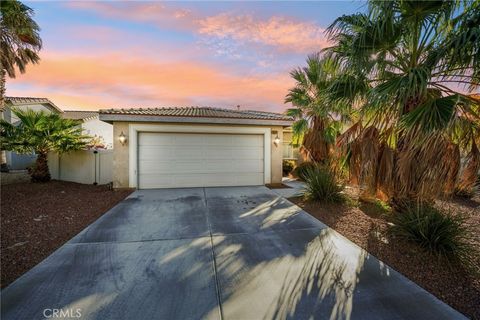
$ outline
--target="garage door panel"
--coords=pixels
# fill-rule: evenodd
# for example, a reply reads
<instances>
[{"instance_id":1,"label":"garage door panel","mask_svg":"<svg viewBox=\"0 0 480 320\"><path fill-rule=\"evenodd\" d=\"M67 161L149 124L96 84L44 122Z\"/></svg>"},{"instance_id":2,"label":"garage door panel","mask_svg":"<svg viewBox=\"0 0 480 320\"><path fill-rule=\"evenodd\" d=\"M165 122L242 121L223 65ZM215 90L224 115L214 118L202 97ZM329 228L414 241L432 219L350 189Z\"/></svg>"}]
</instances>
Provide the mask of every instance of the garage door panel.
<instances>
[{"instance_id":1,"label":"garage door panel","mask_svg":"<svg viewBox=\"0 0 480 320\"><path fill-rule=\"evenodd\" d=\"M253 147L261 147L263 148L264 141L263 136L259 135L249 135L247 136L232 136L232 142L233 144L238 146Z\"/></svg>"},{"instance_id":2,"label":"garage door panel","mask_svg":"<svg viewBox=\"0 0 480 320\"><path fill-rule=\"evenodd\" d=\"M209 174L198 174L162 175L162 180L159 180L155 177L151 175L145 175L141 174L139 177L142 182L142 188L179 188L196 187L200 186L209 187L232 186L232 185L239 186L259 185L263 184L263 178L254 173L249 173L239 176L235 174L215 175L213 176Z\"/></svg>"},{"instance_id":3,"label":"garage door panel","mask_svg":"<svg viewBox=\"0 0 480 320\"><path fill-rule=\"evenodd\" d=\"M208 159L230 159L234 160L245 159L263 159L264 155L263 147L222 147L218 146L214 147L210 147L206 147L204 151L208 154Z\"/></svg>"},{"instance_id":4,"label":"garage door panel","mask_svg":"<svg viewBox=\"0 0 480 320\"><path fill-rule=\"evenodd\" d=\"M139 136L138 140L138 145L141 146L169 146L167 145L174 146L175 144L175 138L173 135L163 134L165 135L160 135L157 133L141 133Z\"/></svg>"},{"instance_id":5,"label":"garage door panel","mask_svg":"<svg viewBox=\"0 0 480 320\"><path fill-rule=\"evenodd\" d=\"M152 146L140 146L141 152L139 152L139 154L138 158L140 163L143 161L153 162L157 160L154 159L158 159L167 160L165 159L171 160L175 159L175 155L174 154L175 149L171 147L166 147L168 146L163 147L157 146L158 147Z\"/></svg>"},{"instance_id":6,"label":"garage door panel","mask_svg":"<svg viewBox=\"0 0 480 320\"><path fill-rule=\"evenodd\" d=\"M195 173L208 173L212 174L219 173L252 173L263 174L263 160L244 160L241 166L237 166L237 161L229 160L212 160L206 161L180 160L173 163L170 161L144 160L140 169L142 174L172 174Z\"/></svg>"},{"instance_id":7,"label":"garage door panel","mask_svg":"<svg viewBox=\"0 0 480 320\"><path fill-rule=\"evenodd\" d=\"M264 183L264 158L263 135L196 134L166 133L139 133L138 140L138 169L139 173L138 180L140 188L165 188L186 187L260 185Z\"/></svg>"}]
</instances>

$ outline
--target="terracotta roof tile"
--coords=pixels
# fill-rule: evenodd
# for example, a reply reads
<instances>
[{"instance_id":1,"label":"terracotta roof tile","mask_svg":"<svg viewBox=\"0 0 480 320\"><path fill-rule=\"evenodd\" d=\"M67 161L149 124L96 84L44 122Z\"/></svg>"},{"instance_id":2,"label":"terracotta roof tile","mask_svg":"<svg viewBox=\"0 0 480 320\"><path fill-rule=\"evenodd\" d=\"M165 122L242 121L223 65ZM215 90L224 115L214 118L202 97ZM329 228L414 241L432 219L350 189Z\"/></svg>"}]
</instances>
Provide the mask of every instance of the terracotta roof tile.
<instances>
[{"instance_id":1,"label":"terracotta roof tile","mask_svg":"<svg viewBox=\"0 0 480 320\"><path fill-rule=\"evenodd\" d=\"M62 112L62 117L68 119L82 120L85 121L91 119L96 118L100 115L98 111L92 111L72 110L65 110L63 114Z\"/></svg>"},{"instance_id":2,"label":"terracotta roof tile","mask_svg":"<svg viewBox=\"0 0 480 320\"><path fill-rule=\"evenodd\" d=\"M43 104L49 104L55 109L59 112L63 112L63 111L47 98L26 97L5 97L5 101L8 102L12 103L13 105L26 104L38 103Z\"/></svg>"},{"instance_id":3,"label":"terracotta roof tile","mask_svg":"<svg viewBox=\"0 0 480 320\"><path fill-rule=\"evenodd\" d=\"M217 118L230 118L249 119L272 120L278 120L289 121L293 120L291 117L278 113L250 110L244 110L224 109L209 107L196 107L184 107L144 108L118 109L109 109L99 110L100 114L110 114L129 115L154 116L177 117L194 117Z\"/></svg>"}]
</instances>

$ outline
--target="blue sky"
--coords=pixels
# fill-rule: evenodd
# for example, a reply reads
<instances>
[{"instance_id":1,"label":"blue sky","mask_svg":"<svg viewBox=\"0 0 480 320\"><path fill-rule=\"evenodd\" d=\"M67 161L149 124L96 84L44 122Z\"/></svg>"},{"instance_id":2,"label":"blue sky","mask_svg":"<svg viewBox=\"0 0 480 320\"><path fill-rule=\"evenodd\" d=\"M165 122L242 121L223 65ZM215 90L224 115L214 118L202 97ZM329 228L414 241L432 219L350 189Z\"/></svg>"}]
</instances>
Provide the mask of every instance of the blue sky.
<instances>
[{"instance_id":1,"label":"blue sky","mask_svg":"<svg viewBox=\"0 0 480 320\"><path fill-rule=\"evenodd\" d=\"M44 2L25 2L35 10L35 19L40 26L43 45L40 65L28 66L27 73L7 82L7 94L13 96L36 96L49 98L63 109L85 109L203 105L228 108L239 105L243 108L282 112L288 106L283 103L286 92L294 84L288 74L291 69L303 65L306 56L329 45L323 31L338 16L364 10L364 1L276 2Z\"/></svg>"}]
</instances>

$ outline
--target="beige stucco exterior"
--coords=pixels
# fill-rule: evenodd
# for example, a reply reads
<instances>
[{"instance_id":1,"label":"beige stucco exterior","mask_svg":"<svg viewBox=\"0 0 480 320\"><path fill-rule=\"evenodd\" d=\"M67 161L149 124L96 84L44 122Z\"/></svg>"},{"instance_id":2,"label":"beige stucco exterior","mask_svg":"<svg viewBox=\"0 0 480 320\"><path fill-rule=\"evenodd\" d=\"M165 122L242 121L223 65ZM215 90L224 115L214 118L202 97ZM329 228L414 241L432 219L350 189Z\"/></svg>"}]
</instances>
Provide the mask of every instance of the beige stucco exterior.
<instances>
[{"instance_id":1,"label":"beige stucco exterior","mask_svg":"<svg viewBox=\"0 0 480 320\"><path fill-rule=\"evenodd\" d=\"M113 184L114 188L126 188L130 186L129 179L129 138L130 124L139 124L136 122L113 122ZM281 183L282 179L282 142L277 147L273 141L278 134L280 141L283 141L283 126L262 126L271 130L271 158L270 156L271 183ZM127 136L127 143L124 145L121 144L118 138L122 132ZM171 124L162 124L163 126L167 125L176 126L180 125L189 126L193 125L189 123L173 123ZM142 125L158 125L158 123L142 122ZM229 127L249 127L249 125L229 125ZM195 126L205 126L203 127L215 126L208 124L195 124Z\"/></svg>"}]
</instances>

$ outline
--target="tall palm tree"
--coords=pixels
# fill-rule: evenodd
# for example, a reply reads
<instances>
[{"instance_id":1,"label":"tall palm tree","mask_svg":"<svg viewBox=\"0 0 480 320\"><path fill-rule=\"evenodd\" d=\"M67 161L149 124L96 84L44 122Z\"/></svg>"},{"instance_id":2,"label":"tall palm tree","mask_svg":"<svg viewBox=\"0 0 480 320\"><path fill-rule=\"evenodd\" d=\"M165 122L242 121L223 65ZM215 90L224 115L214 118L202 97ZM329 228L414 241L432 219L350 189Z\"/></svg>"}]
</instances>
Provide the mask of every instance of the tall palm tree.
<instances>
[{"instance_id":1,"label":"tall palm tree","mask_svg":"<svg viewBox=\"0 0 480 320\"><path fill-rule=\"evenodd\" d=\"M26 65L30 63L38 63L39 59L38 53L42 46L42 42L39 33L40 29L36 22L32 18L34 13L31 8L16 0L0 1L0 50L1 54L0 63L0 108L3 108L4 104L5 84L7 75L11 78L15 78L17 68L23 74L26 69Z\"/></svg>"},{"instance_id":2,"label":"tall palm tree","mask_svg":"<svg viewBox=\"0 0 480 320\"><path fill-rule=\"evenodd\" d=\"M303 150L308 156L312 160L316 162L325 162L330 158L333 146L337 135L341 128L341 121L348 113L337 104L330 104L327 97L324 92L332 78L336 76L337 68L331 59L323 58L319 53L308 56L306 67L294 69L290 74L295 81L295 86L290 89L285 99L285 103L291 103L294 107L287 110L287 114L295 118L295 122L292 127L295 143L301 144Z\"/></svg>"},{"instance_id":3,"label":"tall palm tree","mask_svg":"<svg viewBox=\"0 0 480 320\"><path fill-rule=\"evenodd\" d=\"M16 0L9 0L5 1L0 1L0 93L0 110L3 110L5 101L5 86L7 73L10 78L14 78L16 74L16 67L21 73L25 72L27 63L37 63L39 60L38 52L41 48L42 44L39 34L40 28L33 19L33 10L27 6ZM4 149L0 149L2 170L8 170L6 163L6 155Z\"/></svg>"},{"instance_id":4,"label":"tall palm tree","mask_svg":"<svg viewBox=\"0 0 480 320\"><path fill-rule=\"evenodd\" d=\"M47 158L48 152L52 151L62 153L81 149L85 147L90 137L82 135L82 130L79 122L74 120L62 118L59 114L55 113L38 112L31 110L24 111L13 109L12 111L20 121L18 125L14 125L4 120L0 120L0 142L5 150L14 151L20 153L30 153L35 152L37 155L36 163L31 171L31 178L33 182L45 182L50 180Z\"/></svg>"},{"instance_id":5,"label":"tall palm tree","mask_svg":"<svg viewBox=\"0 0 480 320\"><path fill-rule=\"evenodd\" d=\"M480 140L480 110L478 102L466 95L480 85L480 2L442 1L410 1L406 0L384 1L371 0L368 4L368 12L339 17L328 29L330 39L337 43L325 52L350 73L362 80L361 88L370 87L369 91L359 90L364 96L361 112L363 121L362 128L348 131L342 139L355 147L360 172L364 172L373 187L387 192L395 200L428 200L442 193L451 192L455 183L459 178L461 153L469 152L468 172L478 172L480 166L478 147ZM355 93L355 86L348 93Z\"/></svg>"}]
</instances>

